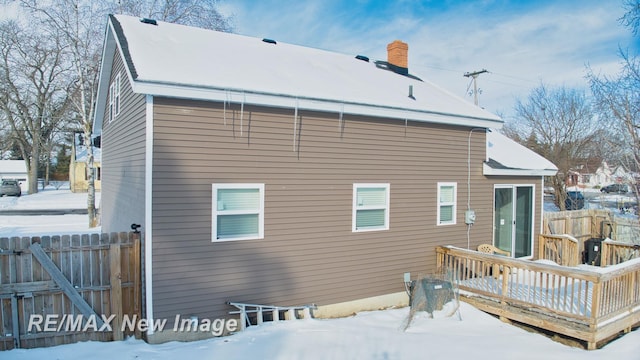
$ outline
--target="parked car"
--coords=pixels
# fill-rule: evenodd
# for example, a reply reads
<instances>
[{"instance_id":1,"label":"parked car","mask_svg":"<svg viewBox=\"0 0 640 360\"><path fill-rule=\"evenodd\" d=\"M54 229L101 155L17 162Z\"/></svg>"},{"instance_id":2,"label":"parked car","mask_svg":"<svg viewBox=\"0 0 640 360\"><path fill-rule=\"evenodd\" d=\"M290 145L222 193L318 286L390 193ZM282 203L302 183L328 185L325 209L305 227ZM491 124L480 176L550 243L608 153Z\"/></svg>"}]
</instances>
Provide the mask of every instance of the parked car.
<instances>
[{"instance_id":1,"label":"parked car","mask_svg":"<svg viewBox=\"0 0 640 360\"><path fill-rule=\"evenodd\" d=\"M2 184L0 186L0 197L5 196L17 196L17 197L21 196L21 188L19 183L15 180L11 180L5 179L6 180L2 180Z\"/></svg>"},{"instance_id":2,"label":"parked car","mask_svg":"<svg viewBox=\"0 0 640 360\"><path fill-rule=\"evenodd\" d=\"M565 206L566 210L579 210L583 208L584 206L584 196L582 192L578 191L568 191L567 193L567 197L565 200Z\"/></svg>"},{"instance_id":3,"label":"parked car","mask_svg":"<svg viewBox=\"0 0 640 360\"><path fill-rule=\"evenodd\" d=\"M627 193L629 190L627 185L625 184L610 184L600 189L601 192L606 193Z\"/></svg>"}]
</instances>

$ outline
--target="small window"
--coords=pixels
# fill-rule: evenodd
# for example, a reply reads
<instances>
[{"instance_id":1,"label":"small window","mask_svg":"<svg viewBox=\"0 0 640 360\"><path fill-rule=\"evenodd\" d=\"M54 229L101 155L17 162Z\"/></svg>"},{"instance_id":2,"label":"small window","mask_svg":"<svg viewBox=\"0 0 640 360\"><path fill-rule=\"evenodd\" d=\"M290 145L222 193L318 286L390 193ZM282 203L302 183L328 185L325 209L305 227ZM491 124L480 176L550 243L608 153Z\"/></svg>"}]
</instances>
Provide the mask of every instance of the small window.
<instances>
[{"instance_id":1,"label":"small window","mask_svg":"<svg viewBox=\"0 0 640 360\"><path fill-rule=\"evenodd\" d=\"M389 230L389 209L390 191L389 184L353 184L353 203L352 226L352 231L357 232L362 231Z\"/></svg>"},{"instance_id":2,"label":"small window","mask_svg":"<svg viewBox=\"0 0 640 360\"><path fill-rule=\"evenodd\" d=\"M262 239L264 236L264 184L213 184L212 189L212 241L248 240L253 239Z\"/></svg>"},{"instance_id":3,"label":"small window","mask_svg":"<svg viewBox=\"0 0 640 360\"><path fill-rule=\"evenodd\" d=\"M457 183L438 183L438 207L437 211L438 225L445 225L456 224L456 209L457 187Z\"/></svg>"},{"instance_id":4,"label":"small window","mask_svg":"<svg viewBox=\"0 0 640 360\"><path fill-rule=\"evenodd\" d=\"M100 168L101 167L93 167L92 170L94 180L100 180L101 173ZM89 172L85 166L85 180L88 181L89 179Z\"/></svg>"},{"instance_id":5,"label":"small window","mask_svg":"<svg viewBox=\"0 0 640 360\"><path fill-rule=\"evenodd\" d=\"M115 85L116 84L112 83L109 88L109 98L108 115L109 121L112 121L114 116L114 103Z\"/></svg>"},{"instance_id":6,"label":"small window","mask_svg":"<svg viewBox=\"0 0 640 360\"><path fill-rule=\"evenodd\" d=\"M119 72L116 76L115 81L115 95L114 106L115 116L119 115L120 111L120 106L121 86L121 76Z\"/></svg>"},{"instance_id":7,"label":"small window","mask_svg":"<svg viewBox=\"0 0 640 360\"><path fill-rule=\"evenodd\" d=\"M118 73L109 88L109 121L114 120L117 115L119 114L120 110L121 81L120 73Z\"/></svg>"}]
</instances>

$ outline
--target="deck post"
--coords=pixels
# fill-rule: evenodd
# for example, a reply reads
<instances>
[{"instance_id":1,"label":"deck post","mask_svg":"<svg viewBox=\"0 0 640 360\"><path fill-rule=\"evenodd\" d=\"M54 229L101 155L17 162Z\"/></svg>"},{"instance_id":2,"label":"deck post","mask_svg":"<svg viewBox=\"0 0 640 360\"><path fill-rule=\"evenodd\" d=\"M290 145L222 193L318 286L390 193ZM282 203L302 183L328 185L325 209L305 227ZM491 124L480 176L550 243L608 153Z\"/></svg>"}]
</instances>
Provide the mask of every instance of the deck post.
<instances>
[{"instance_id":1,"label":"deck post","mask_svg":"<svg viewBox=\"0 0 640 360\"><path fill-rule=\"evenodd\" d=\"M600 259L600 266L603 267L610 265L609 262L610 252L610 248L607 244L607 241L603 241L600 248L601 252Z\"/></svg>"},{"instance_id":2,"label":"deck post","mask_svg":"<svg viewBox=\"0 0 640 360\"><path fill-rule=\"evenodd\" d=\"M256 318L257 325L259 325L263 324L263 309L260 305L257 310L257 316L256 314L257 320Z\"/></svg>"},{"instance_id":3,"label":"deck post","mask_svg":"<svg viewBox=\"0 0 640 360\"><path fill-rule=\"evenodd\" d=\"M285 319L290 320L294 320L296 319L295 310L294 308L289 308L286 313L285 318Z\"/></svg>"},{"instance_id":4,"label":"deck post","mask_svg":"<svg viewBox=\"0 0 640 360\"><path fill-rule=\"evenodd\" d=\"M598 319L600 315L600 307L602 296L602 288L603 286L601 278L599 275L594 283L594 286L592 294L592 300L591 317L589 327L592 334L591 338L595 337L597 330ZM597 343L595 340L587 341L587 350L593 350L597 349Z\"/></svg>"},{"instance_id":5,"label":"deck post","mask_svg":"<svg viewBox=\"0 0 640 360\"><path fill-rule=\"evenodd\" d=\"M240 326L240 330L245 330L246 328L246 323L247 319L244 306L242 306L242 308L239 313L240 319L239 318Z\"/></svg>"},{"instance_id":6,"label":"deck post","mask_svg":"<svg viewBox=\"0 0 640 360\"><path fill-rule=\"evenodd\" d=\"M501 276L502 276L502 290L500 302L503 307L507 305L506 298L508 297L509 289L509 280L508 282L510 275L510 267L509 267L505 265L503 268ZM499 319L503 322L508 323L512 322L508 318L500 314Z\"/></svg>"},{"instance_id":7,"label":"deck post","mask_svg":"<svg viewBox=\"0 0 640 360\"><path fill-rule=\"evenodd\" d=\"M509 284L508 286L509 281L510 271L510 267L505 265L504 267L503 265L502 280L502 288L501 301L504 302L508 295L509 291Z\"/></svg>"},{"instance_id":8,"label":"deck post","mask_svg":"<svg viewBox=\"0 0 640 360\"><path fill-rule=\"evenodd\" d=\"M544 253L545 245L545 239L543 234L542 233L538 235L538 250L537 259L545 259Z\"/></svg>"},{"instance_id":9,"label":"deck post","mask_svg":"<svg viewBox=\"0 0 640 360\"><path fill-rule=\"evenodd\" d=\"M594 283L594 287L592 295L591 323L592 328L596 326L597 320L600 315L600 306L602 294L602 287L603 285L599 276Z\"/></svg>"},{"instance_id":10,"label":"deck post","mask_svg":"<svg viewBox=\"0 0 640 360\"><path fill-rule=\"evenodd\" d=\"M310 309L309 307L305 307L303 310L302 315L303 313L303 319L310 319L312 318L311 314Z\"/></svg>"}]
</instances>

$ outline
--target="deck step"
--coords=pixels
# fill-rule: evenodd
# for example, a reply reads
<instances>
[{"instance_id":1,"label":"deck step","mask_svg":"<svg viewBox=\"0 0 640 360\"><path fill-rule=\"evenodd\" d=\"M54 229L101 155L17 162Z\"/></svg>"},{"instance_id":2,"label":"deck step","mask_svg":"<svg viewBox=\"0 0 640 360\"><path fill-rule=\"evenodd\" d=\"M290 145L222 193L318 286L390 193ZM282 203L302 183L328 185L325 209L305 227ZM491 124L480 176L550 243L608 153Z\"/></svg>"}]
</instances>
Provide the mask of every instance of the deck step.
<instances>
[{"instance_id":1,"label":"deck step","mask_svg":"<svg viewBox=\"0 0 640 360\"><path fill-rule=\"evenodd\" d=\"M312 318L311 310L317 309L316 304L296 306L281 306L254 304L231 302L227 302L227 304L235 307L239 310L229 311L230 314L240 314L240 329L243 330L248 326L259 325L267 321L293 320L301 318L306 319ZM254 322L252 322L253 314L255 314Z\"/></svg>"}]
</instances>

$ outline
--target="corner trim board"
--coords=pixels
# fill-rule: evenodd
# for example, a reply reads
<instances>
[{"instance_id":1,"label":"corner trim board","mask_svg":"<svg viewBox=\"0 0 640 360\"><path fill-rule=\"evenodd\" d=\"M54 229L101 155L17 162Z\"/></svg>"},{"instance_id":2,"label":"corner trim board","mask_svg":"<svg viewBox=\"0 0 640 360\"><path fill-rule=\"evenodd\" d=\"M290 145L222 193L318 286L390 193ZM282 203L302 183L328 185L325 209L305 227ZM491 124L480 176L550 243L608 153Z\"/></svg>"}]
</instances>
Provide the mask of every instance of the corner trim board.
<instances>
[{"instance_id":1,"label":"corner trim board","mask_svg":"<svg viewBox=\"0 0 640 360\"><path fill-rule=\"evenodd\" d=\"M145 125L146 129L145 146L145 224L144 228L145 232L144 257L145 281L145 295L146 317L152 324L153 320L153 300L152 277L152 241L153 237L152 210L153 164L153 95L146 95L146 112ZM149 327L147 334L152 335L154 331L153 327Z\"/></svg>"}]
</instances>

